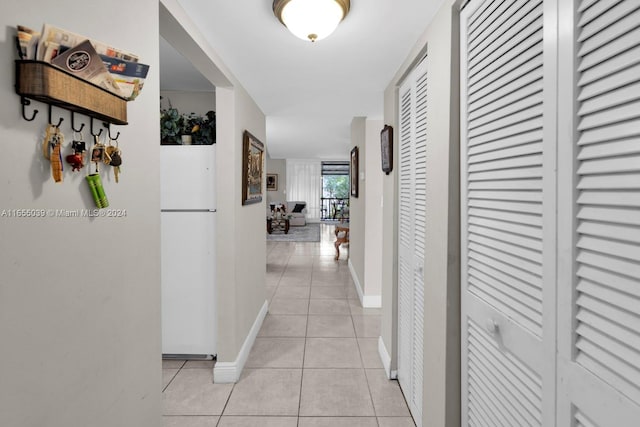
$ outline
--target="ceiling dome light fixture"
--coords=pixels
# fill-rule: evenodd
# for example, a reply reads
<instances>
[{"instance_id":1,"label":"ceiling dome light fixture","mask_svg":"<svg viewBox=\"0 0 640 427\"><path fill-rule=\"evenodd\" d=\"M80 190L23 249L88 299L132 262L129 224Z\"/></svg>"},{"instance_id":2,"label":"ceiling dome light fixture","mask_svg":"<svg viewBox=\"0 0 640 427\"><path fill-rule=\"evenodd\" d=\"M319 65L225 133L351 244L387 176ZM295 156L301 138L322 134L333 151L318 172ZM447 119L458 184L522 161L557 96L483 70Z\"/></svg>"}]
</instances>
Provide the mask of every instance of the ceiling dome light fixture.
<instances>
[{"instance_id":1,"label":"ceiling dome light fixture","mask_svg":"<svg viewBox=\"0 0 640 427\"><path fill-rule=\"evenodd\" d=\"M333 32L348 13L350 8L350 0L273 0L273 10L276 17L296 36L304 40L309 40L313 42L320 40L328 36Z\"/></svg>"}]
</instances>

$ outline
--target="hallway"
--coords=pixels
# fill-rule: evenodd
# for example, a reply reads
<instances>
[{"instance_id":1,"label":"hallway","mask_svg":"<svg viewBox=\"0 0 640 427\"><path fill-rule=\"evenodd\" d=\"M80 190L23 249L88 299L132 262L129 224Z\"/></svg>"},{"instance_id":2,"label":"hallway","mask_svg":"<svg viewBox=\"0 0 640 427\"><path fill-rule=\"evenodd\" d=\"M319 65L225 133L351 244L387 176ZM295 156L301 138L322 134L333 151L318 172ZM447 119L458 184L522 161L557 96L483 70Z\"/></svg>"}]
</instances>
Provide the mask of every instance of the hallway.
<instances>
[{"instance_id":1,"label":"hallway","mask_svg":"<svg viewBox=\"0 0 640 427\"><path fill-rule=\"evenodd\" d=\"M267 242L267 297L270 302L269 311L251 352L240 380L237 384L211 384L212 362L163 361L163 410L165 427L409 427L414 425L397 382L387 380L378 353L378 337L380 333L380 309L362 309L350 274L346 258L349 251L341 249L341 260L334 261L333 226L322 224L320 243L301 243Z\"/></svg>"}]
</instances>

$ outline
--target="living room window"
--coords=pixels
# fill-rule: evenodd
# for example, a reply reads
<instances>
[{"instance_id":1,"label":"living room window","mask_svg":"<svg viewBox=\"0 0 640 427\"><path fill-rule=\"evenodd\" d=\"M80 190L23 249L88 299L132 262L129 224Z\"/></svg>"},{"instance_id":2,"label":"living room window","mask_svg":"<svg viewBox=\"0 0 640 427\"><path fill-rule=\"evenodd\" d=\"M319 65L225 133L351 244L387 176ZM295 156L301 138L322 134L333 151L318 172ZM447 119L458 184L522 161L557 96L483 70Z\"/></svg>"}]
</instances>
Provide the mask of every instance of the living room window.
<instances>
[{"instance_id":1,"label":"living room window","mask_svg":"<svg viewBox=\"0 0 640 427\"><path fill-rule=\"evenodd\" d=\"M348 221L349 217L349 191L350 187L349 176L349 162L345 161L327 161L322 163L322 182L321 215L321 220L340 221Z\"/></svg>"}]
</instances>

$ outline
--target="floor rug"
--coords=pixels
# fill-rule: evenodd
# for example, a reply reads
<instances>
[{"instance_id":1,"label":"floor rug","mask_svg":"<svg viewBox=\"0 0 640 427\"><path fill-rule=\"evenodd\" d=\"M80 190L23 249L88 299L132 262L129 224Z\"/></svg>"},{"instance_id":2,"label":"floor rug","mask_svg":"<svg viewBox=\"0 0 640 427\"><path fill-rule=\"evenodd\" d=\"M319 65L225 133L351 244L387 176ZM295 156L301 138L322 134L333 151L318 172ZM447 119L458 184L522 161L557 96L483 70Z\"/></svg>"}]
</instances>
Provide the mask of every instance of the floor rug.
<instances>
[{"instance_id":1,"label":"floor rug","mask_svg":"<svg viewBox=\"0 0 640 427\"><path fill-rule=\"evenodd\" d=\"M297 242L320 242L320 225L316 223L307 223L307 226L291 226L289 229L288 235L281 231L275 231L271 234L267 234L267 241Z\"/></svg>"}]
</instances>

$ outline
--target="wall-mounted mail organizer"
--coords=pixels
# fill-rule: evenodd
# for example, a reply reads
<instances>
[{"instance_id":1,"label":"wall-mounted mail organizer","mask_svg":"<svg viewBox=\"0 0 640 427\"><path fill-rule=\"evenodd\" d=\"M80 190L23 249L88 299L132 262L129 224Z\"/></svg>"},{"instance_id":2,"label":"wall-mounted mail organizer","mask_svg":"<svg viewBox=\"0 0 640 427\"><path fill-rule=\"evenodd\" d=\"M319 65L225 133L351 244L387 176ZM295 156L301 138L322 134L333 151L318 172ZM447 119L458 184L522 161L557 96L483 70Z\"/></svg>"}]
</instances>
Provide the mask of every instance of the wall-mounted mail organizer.
<instances>
[{"instance_id":1,"label":"wall-mounted mail organizer","mask_svg":"<svg viewBox=\"0 0 640 427\"><path fill-rule=\"evenodd\" d=\"M73 114L78 113L88 116L92 119L102 120L109 130L110 124L127 125L127 100L96 85L71 74L46 62L30 60L16 60L15 64L16 82L15 88L17 94L21 96L22 112L23 118L28 121L34 120L38 109L27 115L26 107L30 105L30 99L39 101L49 105L49 120L51 124L51 106L57 106L71 111L72 129L78 131L73 122ZM93 131L93 120L91 120L91 133L95 135ZM58 127L63 120L59 119Z\"/></svg>"}]
</instances>

